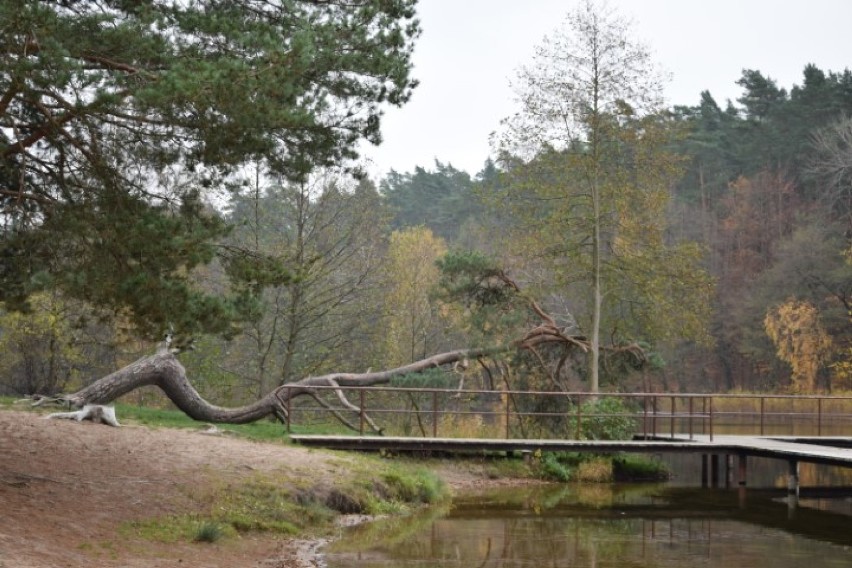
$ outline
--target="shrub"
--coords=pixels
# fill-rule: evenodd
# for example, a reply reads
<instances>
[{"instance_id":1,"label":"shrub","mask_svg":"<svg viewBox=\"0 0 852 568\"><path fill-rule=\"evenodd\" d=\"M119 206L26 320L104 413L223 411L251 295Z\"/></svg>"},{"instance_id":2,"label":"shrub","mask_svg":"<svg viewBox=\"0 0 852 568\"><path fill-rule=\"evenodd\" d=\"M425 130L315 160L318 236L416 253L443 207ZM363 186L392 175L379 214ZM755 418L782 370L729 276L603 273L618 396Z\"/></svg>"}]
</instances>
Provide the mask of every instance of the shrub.
<instances>
[{"instance_id":1,"label":"shrub","mask_svg":"<svg viewBox=\"0 0 852 568\"><path fill-rule=\"evenodd\" d=\"M540 470L540 476L544 479L552 480L562 482L566 482L571 480L571 471L569 467L562 463L557 455L551 452L547 452L541 455Z\"/></svg>"},{"instance_id":2,"label":"shrub","mask_svg":"<svg viewBox=\"0 0 852 568\"><path fill-rule=\"evenodd\" d=\"M594 440L626 440L632 438L637 430L637 426L633 408L621 398L605 397L588 401L582 404L581 411L581 424L580 435L581 439ZM572 432L576 429L576 417L572 417Z\"/></svg>"},{"instance_id":3,"label":"shrub","mask_svg":"<svg viewBox=\"0 0 852 568\"><path fill-rule=\"evenodd\" d=\"M197 542L202 542L211 543L216 542L224 536L224 530L218 523L206 522L199 526L194 536L193 540Z\"/></svg>"},{"instance_id":4,"label":"shrub","mask_svg":"<svg viewBox=\"0 0 852 568\"><path fill-rule=\"evenodd\" d=\"M612 481L614 467L611 458L605 457L594 457L580 463L577 470L577 481L596 483L608 483Z\"/></svg>"}]
</instances>

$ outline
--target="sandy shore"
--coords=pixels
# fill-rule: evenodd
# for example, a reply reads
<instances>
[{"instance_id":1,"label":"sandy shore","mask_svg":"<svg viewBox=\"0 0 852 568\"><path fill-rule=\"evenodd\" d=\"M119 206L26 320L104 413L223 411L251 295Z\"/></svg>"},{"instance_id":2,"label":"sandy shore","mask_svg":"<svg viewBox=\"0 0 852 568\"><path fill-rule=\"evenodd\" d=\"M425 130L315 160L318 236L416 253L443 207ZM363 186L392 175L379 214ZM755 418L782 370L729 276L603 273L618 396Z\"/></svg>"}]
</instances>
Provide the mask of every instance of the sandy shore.
<instances>
[{"instance_id":1,"label":"sandy shore","mask_svg":"<svg viewBox=\"0 0 852 568\"><path fill-rule=\"evenodd\" d=\"M340 455L279 444L251 442L230 437L204 435L201 431L156 429L139 426L112 427L62 420L46 420L35 413L0 410L0 568L88 568L92 566L134 568L182 567L215 568L219 567L314 568L324 565L317 553L325 542L318 540L283 540L277 536L251 534L210 544L153 542L118 533L121 522L192 512L200 506L191 496L207 484L224 479L236 480L262 472L286 472L290 478L308 483L331 482L340 472ZM449 465L438 467L438 473L455 489L501 483L486 478L483 473ZM344 517L341 522L364 521Z\"/></svg>"}]
</instances>

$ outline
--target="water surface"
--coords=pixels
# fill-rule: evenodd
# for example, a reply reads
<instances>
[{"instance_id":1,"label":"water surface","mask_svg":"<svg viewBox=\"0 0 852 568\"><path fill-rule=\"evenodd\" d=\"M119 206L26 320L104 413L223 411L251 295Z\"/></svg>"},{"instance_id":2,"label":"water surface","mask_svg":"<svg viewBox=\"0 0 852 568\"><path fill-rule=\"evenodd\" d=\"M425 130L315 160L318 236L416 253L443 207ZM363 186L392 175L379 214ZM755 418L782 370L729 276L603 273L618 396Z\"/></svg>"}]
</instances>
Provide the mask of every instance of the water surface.
<instances>
[{"instance_id":1,"label":"water surface","mask_svg":"<svg viewBox=\"0 0 852 568\"><path fill-rule=\"evenodd\" d=\"M677 487L669 484L650 486L568 484L556 487L520 488L461 496L449 507L431 510L419 516L358 527L346 533L328 552L329 568L408 567L428 568L442 566L511 568L530 567L664 567L775 568L852 566L852 516L844 514L843 498L838 512L831 507L799 507L791 510L782 492L751 490L744 496L736 490Z\"/></svg>"}]
</instances>

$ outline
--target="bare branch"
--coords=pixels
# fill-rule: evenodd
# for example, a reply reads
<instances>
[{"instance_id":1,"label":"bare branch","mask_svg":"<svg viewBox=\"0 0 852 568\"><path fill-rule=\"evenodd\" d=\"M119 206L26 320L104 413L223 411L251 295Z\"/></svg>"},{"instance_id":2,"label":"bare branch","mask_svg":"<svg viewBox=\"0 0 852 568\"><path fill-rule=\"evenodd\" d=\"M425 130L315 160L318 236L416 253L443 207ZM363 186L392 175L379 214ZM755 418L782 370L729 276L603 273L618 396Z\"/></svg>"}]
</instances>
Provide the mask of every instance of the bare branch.
<instances>
[{"instance_id":1,"label":"bare branch","mask_svg":"<svg viewBox=\"0 0 852 568\"><path fill-rule=\"evenodd\" d=\"M373 430L380 435L383 433L383 429L378 426L366 413L363 408L358 407L349 401L340 389L340 385L333 380L329 379L329 385L335 387L334 391L338 398L345 407L360 414Z\"/></svg>"}]
</instances>

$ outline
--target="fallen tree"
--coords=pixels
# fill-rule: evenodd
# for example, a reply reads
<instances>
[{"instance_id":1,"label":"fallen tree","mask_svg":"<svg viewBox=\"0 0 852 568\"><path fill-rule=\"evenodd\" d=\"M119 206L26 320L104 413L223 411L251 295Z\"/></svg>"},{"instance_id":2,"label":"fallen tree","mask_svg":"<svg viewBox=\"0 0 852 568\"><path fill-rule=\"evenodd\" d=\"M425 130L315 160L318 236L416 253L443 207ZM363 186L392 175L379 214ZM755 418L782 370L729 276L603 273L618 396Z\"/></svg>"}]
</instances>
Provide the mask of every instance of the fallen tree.
<instances>
[{"instance_id":1,"label":"fallen tree","mask_svg":"<svg viewBox=\"0 0 852 568\"><path fill-rule=\"evenodd\" d=\"M430 369L462 364L470 361L520 350L531 352L543 367L546 359L538 351L545 346L559 346L562 354L553 362L554 369L547 372L558 374L570 354L579 351L588 353L589 345L585 337L570 334L533 300L523 296L515 283L501 271L492 271L479 278L473 285L477 292L500 289L522 299L525 309L539 322L518 339L499 346L455 350L434 355L397 368L375 372L355 373L333 373L309 377L279 386L252 404L231 408L214 405L205 400L192 385L168 340L152 355L144 357L72 394L61 396L51 400L76 408L83 408L94 405L106 405L141 387L156 386L182 411L195 420L212 423L244 424L272 416L286 423L289 401L299 396L311 396L334 413L341 422L354 428L338 411L333 409L317 395L320 390L333 390L346 409L360 413L359 408L348 400L343 392L342 387L366 387L387 384L394 378L419 373ZM638 344L632 344L608 348L611 354L627 354L639 366L645 361L645 353ZM367 417L367 421L374 431L381 433L381 428ZM78 418L77 413L67 413L69 417Z\"/></svg>"},{"instance_id":2,"label":"fallen tree","mask_svg":"<svg viewBox=\"0 0 852 568\"><path fill-rule=\"evenodd\" d=\"M254 403L240 407L228 408L214 405L203 399L188 379L184 368L174 353L166 349L160 349L156 354L145 357L97 381L75 393L59 397L55 400L79 409L87 405L105 405L113 402L120 397L144 386L157 386L182 411L193 419L204 422L241 424L256 421L269 416L275 416L284 422L287 413L286 406L288 399L306 395L315 395L317 387L337 387L370 386L386 384L393 378L455 363L495 352L495 349L465 349L438 354L402 367L377 372L357 373L335 373L310 377L278 387Z\"/></svg>"},{"instance_id":3,"label":"fallen tree","mask_svg":"<svg viewBox=\"0 0 852 568\"><path fill-rule=\"evenodd\" d=\"M139 388L147 386L157 386L182 411L193 419L204 422L242 424L272 416L286 422L288 400L305 395L317 397L317 387L365 387L386 384L396 377L418 373L429 369L448 366L519 349L533 351L544 344L560 344L568 350L578 349L585 351L587 347L585 338L566 335L551 322L532 329L523 339L503 347L461 349L438 354L398 368L374 372L356 373L334 373L310 377L280 386L252 404L233 408L217 406L206 401L192 385L175 353L167 348L160 348L156 354L142 358L74 393L54 399L75 408L83 408L89 405L106 405ZM638 358L643 356L641 349L634 344L617 349ZM357 412L359 408L347 400L341 390L335 390L345 407ZM379 427L371 423L374 430L381 431ZM338 414L338 418L346 424L345 419Z\"/></svg>"}]
</instances>

